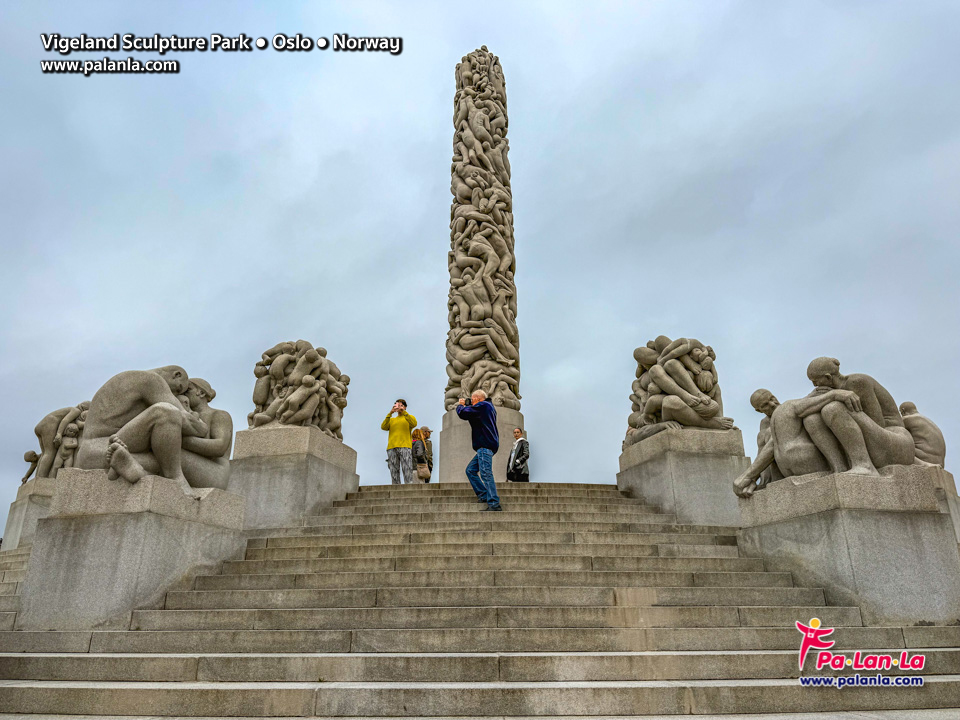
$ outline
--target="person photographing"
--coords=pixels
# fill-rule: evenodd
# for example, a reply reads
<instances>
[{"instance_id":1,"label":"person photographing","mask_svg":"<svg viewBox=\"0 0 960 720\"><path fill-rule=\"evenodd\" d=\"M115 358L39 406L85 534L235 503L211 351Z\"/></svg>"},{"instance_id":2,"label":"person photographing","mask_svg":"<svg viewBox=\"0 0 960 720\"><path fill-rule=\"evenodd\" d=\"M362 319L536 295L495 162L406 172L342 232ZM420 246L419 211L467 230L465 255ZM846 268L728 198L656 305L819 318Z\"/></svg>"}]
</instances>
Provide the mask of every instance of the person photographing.
<instances>
[{"instance_id":1,"label":"person photographing","mask_svg":"<svg viewBox=\"0 0 960 720\"><path fill-rule=\"evenodd\" d=\"M499 448L499 437L496 423L497 415L494 406L487 400L485 392L479 390L472 393L470 406L464 398L460 399L456 410L458 417L471 423L472 446L476 453L474 457L465 469L465 473L480 502L487 504L486 511L502 511L495 483L492 467L492 460Z\"/></svg>"},{"instance_id":2,"label":"person photographing","mask_svg":"<svg viewBox=\"0 0 960 720\"><path fill-rule=\"evenodd\" d=\"M407 404L405 400L398 399L381 425L381 429L388 432L387 459L392 484L409 484L418 482L413 470L411 432L417 424L416 418L407 412Z\"/></svg>"}]
</instances>

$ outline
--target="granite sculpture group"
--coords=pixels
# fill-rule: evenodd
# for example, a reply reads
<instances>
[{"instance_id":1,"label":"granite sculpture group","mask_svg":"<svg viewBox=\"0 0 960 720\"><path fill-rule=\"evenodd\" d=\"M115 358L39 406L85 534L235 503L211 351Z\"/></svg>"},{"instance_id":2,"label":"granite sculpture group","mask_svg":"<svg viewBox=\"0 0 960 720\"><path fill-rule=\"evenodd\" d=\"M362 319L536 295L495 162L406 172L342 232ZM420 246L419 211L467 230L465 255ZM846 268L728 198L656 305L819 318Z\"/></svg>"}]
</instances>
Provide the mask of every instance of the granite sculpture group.
<instances>
[{"instance_id":1,"label":"granite sculpture group","mask_svg":"<svg viewBox=\"0 0 960 720\"><path fill-rule=\"evenodd\" d=\"M454 102L454 151L451 176L451 249L448 256L450 283L448 306L449 329L446 346L448 384L445 393L445 409L450 412L461 398L469 398L475 390L483 390L495 405L514 410L520 410L519 337L516 324L517 315L512 201L508 152L505 80L499 61L484 46L464 57L456 70L457 89Z\"/></svg>"},{"instance_id":2,"label":"granite sculpture group","mask_svg":"<svg viewBox=\"0 0 960 720\"><path fill-rule=\"evenodd\" d=\"M343 440L341 426L350 380L327 356L327 350L321 347L316 348L306 340L282 342L265 351L253 370L256 380L253 395L254 410L248 415L249 427L254 428L269 425L286 425L315 426L331 437Z\"/></svg>"},{"instance_id":3,"label":"granite sculpture group","mask_svg":"<svg viewBox=\"0 0 960 720\"><path fill-rule=\"evenodd\" d=\"M632 385L631 408L624 448L666 430L677 430L685 427L724 430L733 428L733 419L723 416L722 398L715 365L716 355L713 348L691 338L671 339L662 335L633 351L637 363L636 378Z\"/></svg>"},{"instance_id":4,"label":"granite sculpture group","mask_svg":"<svg viewBox=\"0 0 960 720\"><path fill-rule=\"evenodd\" d=\"M927 418L918 414L914 403L903 403L899 409L890 393L874 378L865 374L841 375L839 360L821 356L808 364L807 375L815 388L807 397L781 403L768 389L758 389L750 397L754 409L766 416L761 421L756 459L746 471L734 481L734 492L745 498L779 479L816 473L846 473L878 477L880 467L917 465L944 465L945 443L938 427Z\"/></svg>"},{"instance_id":5,"label":"granite sculpture group","mask_svg":"<svg viewBox=\"0 0 960 720\"><path fill-rule=\"evenodd\" d=\"M42 452L29 451L23 458L31 464L24 483L36 469L38 477L55 477L59 468L104 469L111 480L121 478L132 484L149 475L157 475L180 482L184 488L226 488L230 475L230 454L233 438L233 423L229 413L209 406L217 393L206 380L190 377L182 367L173 365L146 371L126 371L114 376L97 391L92 400L48 414L35 428ZM331 437L342 441L341 425L349 380L326 356L326 350L303 340L280 343L264 353L255 368L254 410L249 417L251 428L269 425L314 425Z\"/></svg>"}]
</instances>

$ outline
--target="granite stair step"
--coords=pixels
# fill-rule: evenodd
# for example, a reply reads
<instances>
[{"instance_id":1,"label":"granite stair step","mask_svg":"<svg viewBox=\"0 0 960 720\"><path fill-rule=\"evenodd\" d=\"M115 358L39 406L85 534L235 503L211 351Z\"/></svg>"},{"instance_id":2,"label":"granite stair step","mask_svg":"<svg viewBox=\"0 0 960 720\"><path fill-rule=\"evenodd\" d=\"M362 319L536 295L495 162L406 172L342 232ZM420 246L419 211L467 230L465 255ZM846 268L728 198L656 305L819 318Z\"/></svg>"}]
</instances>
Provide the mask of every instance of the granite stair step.
<instances>
[{"instance_id":1,"label":"granite stair step","mask_svg":"<svg viewBox=\"0 0 960 720\"><path fill-rule=\"evenodd\" d=\"M532 555L638 557L739 557L737 546L715 545L694 545L667 543L658 543L650 545L606 543L573 544L553 543L423 543L417 544L304 545L289 545L284 547L252 548L246 551L244 559L285 559L293 557L324 558L396 557L407 556L442 555L470 556L491 555Z\"/></svg>"},{"instance_id":2,"label":"granite stair step","mask_svg":"<svg viewBox=\"0 0 960 720\"><path fill-rule=\"evenodd\" d=\"M170 610L192 609L315 608L520 606L634 606L733 605L824 605L823 590L802 588L590 587L526 586L490 586L311 589L183 591L167 592L164 608Z\"/></svg>"},{"instance_id":3,"label":"granite stair step","mask_svg":"<svg viewBox=\"0 0 960 720\"><path fill-rule=\"evenodd\" d=\"M819 617L825 626L840 627L862 625L859 608L811 606L581 606L560 606L358 607L271 609L142 610L132 612L131 630L298 629L354 629L371 628L394 629L458 628L648 628L789 627L795 630L795 620Z\"/></svg>"},{"instance_id":4,"label":"granite stair step","mask_svg":"<svg viewBox=\"0 0 960 720\"><path fill-rule=\"evenodd\" d=\"M429 555L421 556L331 558L296 558L261 560L240 560L223 562L223 574L250 573L297 573L408 570L551 570L581 571L596 570L615 571L647 569L649 560L658 559L654 556L587 556L537 555ZM746 558L728 557L689 557L693 560L733 561Z\"/></svg>"},{"instance_id":5,"label":"granite stair step","mask_svg":"<svg viewBox=\"0 0 960 720\"><path fill-rule=\"evenodd\" d=\"M794 651L744 651L740 652L660 652L508 654L476 653L330 653L250 654L228 653L176 654L141 654L91 653L54 655L22 653L0 654L0 680L114 681L119 682L306 682L321 679L325 682L568 682L652 680L796 678L800 676ZM923 676L960 674L960 650L952 649L927 653ZM867 651L899 655L901 649L878 649ZM829 674L848 675L857 672L853 667ZM913 673L893 667L889 675Z\"/></svg>"},{"instance_id":6,"label":"granite stair step","mask_svg":"<svg viewBox=\"0 0 960 720\"><path fill-rule=\"evenodd\" d=\"M0 582L0 596L6 596L15 595L19 593L19 586L17 582Z\"/></svg>"},{"instance_id":7,"label":"granite stair step","mask_svg":"<svg viewBox=\"0 0 960 720\"><path fill-rule=\"evenodd\" d=\"M565 683L495 682L356 682L121 682L11 681L0 685L0 705L6 712L75 713L101 715L134 714L229 717L236 716L342 716L347 717L484 715L494 707L498 716L511 715L556 717L573 713L596 715L687 714L694 708L699 714L743 713L761 708L770 713L884 709L953 708L960 706L960 675L942 675L929 677L923 687L899 688L895 693L886 688L861 688L854 692L812 691L799 685L796 679L690 680L681 683L658 680Z\"/></svg>"},{"instance_id":8,"label":"granite stair step","mask_svg":"<svg viewBox=\"0 0 960 720\"><path fill-rule=\"evenodd\" d=\"M250 542L274 538L297 537L318 537L381 534L404 534L428 532L491 531L495 530L521 532L627 532L634 533L653 532L678 532L707 533L735 537L737 529L718 526L710 526L676 523L655 524L624 522L583 522L575 520L563 521L554 520L538 521L506 517L501 513L485 513L472 520L448 522L335 523L285 528L256 529L250 532Z\"/></svg>"},{"instance_id":9,"label":"granite stair step","mask_svg":"<svg viewBox=\"0 0 960 720\"><path fill-rule=\"evenodd\" d=\"M323 509L322 516L363 516L411 513L469 513L482 512L484 506L475 499L452 503L400 502L385 504L355 504L333 506ZM515 501L502 497L503 511L507 513L568 512L631 514L647 515L662 514L660 510L646 505L624 503L618 500L614 502L578 502L545 504L537 502Z\"/></svg>"},{"instance_id":10,"label":"granite stair step","mask_svg":"<svg viewBox=\"0 0 960 720\"><path fill-rule=\"evenodd\" d=\"M0 652L65 653L194 653L385 652L423 653L428 652L464 653L487 652L609 652L634 651L735 651L790 650L796 656L798 645L796 627L715 627L706 632L701 628L594 628L587 632L580 628L509 628L476 627L468 628L317 630L214 630L43 632L17 631L0 633ZM881 647L900 648L905 646L918 649L930 647L922 637L914 644L908 628L881 628L851 626L836 634L835 650L852 650Z\"/></svg>"},{"instance_id":11,"label":"granite stair step","mask_svg":"<svg viewBox=\"0 0 960 720\"><path fill-rule=\"evenodd\" d=\"M511 587L528 585L578 587L792 587L792 574L767 572L699 570L694 566L672 570L666 568L624 572L612 571L521 571L499 570L473 571L421 571L240 574L197 576L193 589L200 591L218 590L331 589L345 588L436 587L487 586Z\"/></svg>"},{"instance_id":12,"label":"granite stair step","mask_svg":"<svg viewBox=\"0 0 960 720\"><path fill-rule=\"evenodd\" d=\"M7 594L5 595L0 595L0 612L17 612L20 608L20 599L19 595Z\"/></svg>"}]
</instances>

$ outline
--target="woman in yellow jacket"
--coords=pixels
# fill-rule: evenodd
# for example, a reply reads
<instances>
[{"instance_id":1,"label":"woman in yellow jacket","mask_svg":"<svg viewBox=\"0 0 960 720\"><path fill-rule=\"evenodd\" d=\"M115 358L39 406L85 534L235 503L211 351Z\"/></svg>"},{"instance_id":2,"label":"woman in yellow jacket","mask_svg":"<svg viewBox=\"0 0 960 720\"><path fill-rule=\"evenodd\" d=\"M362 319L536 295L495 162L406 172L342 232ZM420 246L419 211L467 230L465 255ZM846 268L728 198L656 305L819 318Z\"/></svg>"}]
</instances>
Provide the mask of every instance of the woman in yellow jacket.
<instances>
[{"instance_id":1,"label":"woman in yellow jacket","mask_svg":"<svg viewBox=\"0 0 960 720\"><path fill-rule=\"evenodd\" d=\"M407 404L405 400L398 399L381 425L381 429L388 432L387 458L392 484L410 484L419 482L413 470L411 443L411 431L417 424L416 418L407 412ZM403 477L401 482L401 466L403 470ZM394 413L398 413L396 417L392 417Z\"/></svg>"}]
</instances>

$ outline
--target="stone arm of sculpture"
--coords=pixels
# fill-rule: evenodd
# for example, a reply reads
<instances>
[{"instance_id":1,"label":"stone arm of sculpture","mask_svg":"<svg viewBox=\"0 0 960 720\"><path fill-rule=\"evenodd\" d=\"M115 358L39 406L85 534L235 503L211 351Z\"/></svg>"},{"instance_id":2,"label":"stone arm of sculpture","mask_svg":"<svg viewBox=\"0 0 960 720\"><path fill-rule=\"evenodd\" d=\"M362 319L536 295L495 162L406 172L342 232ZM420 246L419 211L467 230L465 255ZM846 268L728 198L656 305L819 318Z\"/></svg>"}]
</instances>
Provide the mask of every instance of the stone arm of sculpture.
<instances>
[{"instance_id":1,"label":"stone arm of sculpture","mask_svg":"<svg viewBox=\"0 0 960 720\"><path fill-rule=\"evenodd\" d=\"M209 437L183 437L182 442L182 448L201 456L212 458L219 458L224 456L230 448L233 432L233 425L231 416L226 411L215 411L211 420L209 430Z\"/></svg>"},{"instance_id":2,"label":"stone arm of sculpture","mask_svg":"<svg viewBox=\"0 0 960 720\"><path fill-rule=\"evenodd\" d=\"M182 407L181 402L173 393L161 376L155 374L156 382L151 379L149 383L145 384L140 397L148 407L160 403L166 403L171 405L179 411L181 419L181 435L203 437L207 436L209 428L206 423L195 413L186 410Z\"/></svg>"},{"instance_id":3,"label":"stone arm of sculpture","mask_svg":"<svg viewBox=\"0 0 960 720\"><path fill-rule=\"evenodd\" d=\"M755 484L761 475L775 460L774 451L774 442L772 437L759 451L755 460L733 483L733 489L736 495L746 498L751 496L755 490L760 488Z\"/></svg>"},{"instance_id":4,"label":"stone arm of sculpture","mask_svg":"<svg viewBox=\"0 0 960 720\"><path fill-rule=\"evenodd\" d=\"M60 422L53 442L55 447L59 446L62 440L63 433L67 426L78 418L82 411L79 407L74 407L66 414Z\"/></svg>"},{"instance_id":5,"label":"stone arm of sculpture","mask_svg":"<svg viewBox=\"0 0 960 720\"><path fill-rule=\"evenodd\" d=\"M36 470L39 464L40 456L34 451L28 451L24 456L24 460L30 464L27 472L21 480L21 484L25 483Z\"/></svg>"},{"instance_id":6,"label":"stone arm of sculpture","mask_svg":"<svg viewBox=\"0 0 960 720\"><path fill-rule=\"evenodd\" d=\"M695 348L703 349L704 347L700 342L694 339L678 338L672 342L663 350L657 362L661 365L672 359L678 359L687 354Z\"/></svg>"},{"instance_id":7,"label":"stone arm of sculpture","mask_svg":"<svg viewBox=\"0 0 960 720\"><path fill-rule=\"evenodd\" d=\"M812 394L802 399L794 401L797 417L801 419L819 412L827 405L832 402L841 402L852 412L858 412L862 410L860 399L854 391L833 389L827 392L816 394Z\"/></svg>"}]
</instances>

